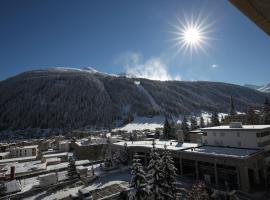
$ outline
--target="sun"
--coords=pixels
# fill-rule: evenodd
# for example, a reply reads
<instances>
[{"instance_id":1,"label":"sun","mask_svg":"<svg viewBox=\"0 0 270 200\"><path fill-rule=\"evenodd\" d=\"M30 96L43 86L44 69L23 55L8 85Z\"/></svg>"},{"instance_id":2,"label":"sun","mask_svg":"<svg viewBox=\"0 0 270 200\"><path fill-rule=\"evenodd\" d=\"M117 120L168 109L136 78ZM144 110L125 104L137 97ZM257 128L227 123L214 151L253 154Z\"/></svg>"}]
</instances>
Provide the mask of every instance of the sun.
<instances>
[{"instance_id":1,"label":"sun","mask_svg":"<svg viewBox=\"0 0 270 200\"><path fill-rule=\"evenodd\" d=\"M176 36L172 39L172 40L177 48L177 50L176 54L182 51L184 52L189 51L191 55L195 52L199 51L200 50L205 51L205 47L210 44L209 43L210 38L209 33L211 32L211 28L212 24L207 22L206 18L202 18L202 16L199 16L195 21L193 17L189 18L185 17L181 19L177 18L177 24L174 24L173 26L175 30L171 32Z\"/></svg>"},{"instance_id":2,"label":"sun","mask_svg":"<svg viewBox=\"0 0 270 200\"><path fill-rule=\"evenodd\" d=\"M183 31L183 37L186 43L191 44L189 45L193 45L200 42L201 38L201 35L200 30L199 30L195 28L190 28L188 29Z\"/></svg>"}]
</instances>

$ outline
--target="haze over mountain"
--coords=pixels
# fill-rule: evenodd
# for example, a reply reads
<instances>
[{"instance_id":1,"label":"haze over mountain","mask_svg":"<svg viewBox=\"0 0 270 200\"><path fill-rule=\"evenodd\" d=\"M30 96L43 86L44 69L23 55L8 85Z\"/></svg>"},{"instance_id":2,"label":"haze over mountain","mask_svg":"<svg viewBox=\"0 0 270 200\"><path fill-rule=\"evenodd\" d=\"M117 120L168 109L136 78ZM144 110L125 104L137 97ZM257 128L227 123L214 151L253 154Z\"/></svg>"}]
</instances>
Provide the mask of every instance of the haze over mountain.
<instances>
[{"instance_id":1,"label":"haze over mountain","mask_svg":"<svg viewBox=\"0 0 270 200\"><path fill-rule=\"evenodd\" d=\"M234 97L236 110L245 112L250 107L260 108L266 97L270 95L243 86L218 82L196 81L157 81L139 78L127 78L126 76L114 75L99 72L91 68L82 69L72 68L50 68L52 69L37 70L25 72L0 82L0 130L9 128L20 129L39 127L42 128L78 128L88 126L99 126L112 127L122 123L127 117L132 115L145 116L161 115L168 116L172 116L187 115L191 113L199 113L202 111L210 111L228 112L230 95Z\"/></svg>"}]
</instances>

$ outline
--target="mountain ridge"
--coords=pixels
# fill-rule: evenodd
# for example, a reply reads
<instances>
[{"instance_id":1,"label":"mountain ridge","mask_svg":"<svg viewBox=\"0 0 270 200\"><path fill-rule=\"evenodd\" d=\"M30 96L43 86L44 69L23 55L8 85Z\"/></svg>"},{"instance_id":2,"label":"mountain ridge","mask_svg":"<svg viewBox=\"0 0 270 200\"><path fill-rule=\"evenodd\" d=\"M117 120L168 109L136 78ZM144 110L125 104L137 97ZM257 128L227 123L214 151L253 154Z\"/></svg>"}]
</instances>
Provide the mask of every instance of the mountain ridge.
<instances>
[{"instance_id":1,"label":"mountain ridge","mask_svg":"<svg viewBox=\"0 0 270 200\"><path fill-rule=\"evenodd\" d=\"M0 82L0 94L0 130L9 128L20 129L24 129L29 127L50 128L78 128L87 126L106 127L116 127L116 121L128 121L130 115L148 116L161 115L169 117L171 116L186 115L203 111L214 111L227 112L229 107L229 102L230 96L234 96L236 109L240 111L246 111L249 107L260 108L265 100L269 95L249 88L233 84L219 82L197 81L157 81L141 78L129 78L122 76L117 76L91 70L91 72L83 70L66 70L54 68L49 69L35 70L22 73ZM138 82L144 89L138 87Z\"/></svg>"}]
</instances>

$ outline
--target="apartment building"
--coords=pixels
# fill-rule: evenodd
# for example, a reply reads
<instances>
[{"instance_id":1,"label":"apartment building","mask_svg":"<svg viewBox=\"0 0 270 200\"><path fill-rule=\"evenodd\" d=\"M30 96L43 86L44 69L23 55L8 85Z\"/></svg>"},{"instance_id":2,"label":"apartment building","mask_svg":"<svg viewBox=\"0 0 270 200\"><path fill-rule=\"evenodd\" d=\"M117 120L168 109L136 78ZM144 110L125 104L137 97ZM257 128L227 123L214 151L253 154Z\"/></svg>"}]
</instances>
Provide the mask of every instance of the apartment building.
<instances>
[{"instance_id":1,"label":"apartment building","mask_svg":"<svg viewBox=\"0 0 270 200\"><path fill-rule=\"evenodd\" d=\"M8 152L10 152L10 156L11 158L28 157L37 156L38 152L38 145L33 145L29 146L14 146L7 149L5 150Z\"/></svg>"},{"instance_id":2,"label":"apartment building","mask_svg":"<svg viewBox=\"0 0 270 200\"><path fill-rule=\"evenodd\" d=\"M238 122L233 122L226 126L221 126L202 128L201 131L203 132L202 141L203 144L208 145L228 147L245 148L259 148L264 150L265 158L266 162L270 162L270 125L243 125Z\"/></svg>"}]
</instances>

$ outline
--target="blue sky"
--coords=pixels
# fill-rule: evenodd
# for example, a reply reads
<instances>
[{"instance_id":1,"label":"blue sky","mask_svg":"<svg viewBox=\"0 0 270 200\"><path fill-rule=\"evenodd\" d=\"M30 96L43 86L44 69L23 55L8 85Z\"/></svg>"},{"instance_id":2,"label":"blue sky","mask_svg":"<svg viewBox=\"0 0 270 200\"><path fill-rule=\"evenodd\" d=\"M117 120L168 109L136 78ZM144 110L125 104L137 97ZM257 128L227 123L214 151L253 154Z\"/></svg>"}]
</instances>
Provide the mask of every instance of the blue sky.
<instances>
[{"instance_id":1,"label":"blue sky","mask_svg":"<svg viewBox=\"0 0 270 200\"><path fill-rule=\"evenodd\" d=\"M71 0L18 1L10 0L1 0L0 5L0 81L18 73L28 70L52 67L93 67L100 71L111 73L119 73L123 72L136 73L146 77L158 79L203 80L227 82L239 84L251 83L256 84L264 84L269 82L270 66L270 38L251 21L226 0L210 0L206 1L200 0L136 0L116 0L112 1L102 0L81 0L77 1ZM177 36L171 32L176 31L173 25L179 25L177 18L184 23L185 16L188 21L199 16L200 21L205 20L205 25L212 24L207 30L207 45L202 45L204 51L199 50L192 54L183 51L183 49L176 54L178 47L173 39Z\"/></svg>"}]
</instances>

